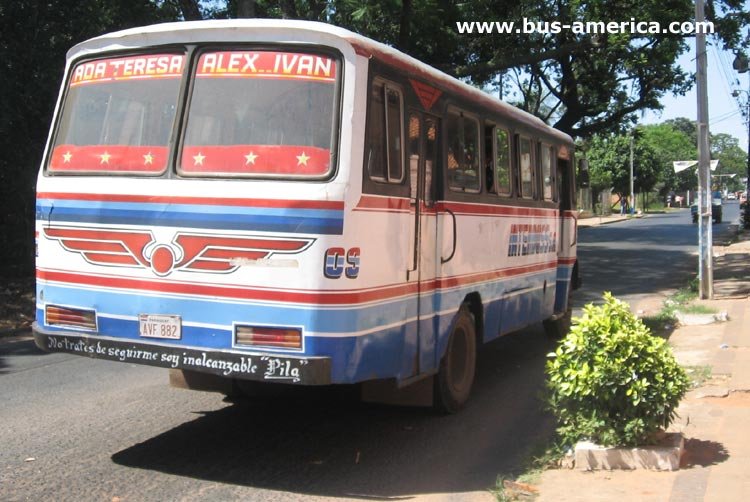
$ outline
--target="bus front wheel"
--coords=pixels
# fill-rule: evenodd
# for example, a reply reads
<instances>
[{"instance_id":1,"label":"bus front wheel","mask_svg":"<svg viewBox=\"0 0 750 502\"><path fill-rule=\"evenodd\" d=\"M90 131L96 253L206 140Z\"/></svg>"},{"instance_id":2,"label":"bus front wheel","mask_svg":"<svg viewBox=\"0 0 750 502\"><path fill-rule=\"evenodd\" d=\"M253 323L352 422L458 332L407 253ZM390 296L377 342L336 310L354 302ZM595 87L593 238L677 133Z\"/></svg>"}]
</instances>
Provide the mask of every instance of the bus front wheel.
<instances>
[{"instance_id":1,"label":"bus front wheel","mask_svg":"<svg viewBox=\"0 0 750 502\"><path fill-rule=\"evenodd\" d=\"M473 316L466 307L462 307L459 311L452 331L450 336L445 354L441 361L438 373L435 378L435 387L434 394L435 406L438 410L448 413L454 413L460 410L468 400L474 380L476 361L476 330Z\"/></svg>"}]
</instances>

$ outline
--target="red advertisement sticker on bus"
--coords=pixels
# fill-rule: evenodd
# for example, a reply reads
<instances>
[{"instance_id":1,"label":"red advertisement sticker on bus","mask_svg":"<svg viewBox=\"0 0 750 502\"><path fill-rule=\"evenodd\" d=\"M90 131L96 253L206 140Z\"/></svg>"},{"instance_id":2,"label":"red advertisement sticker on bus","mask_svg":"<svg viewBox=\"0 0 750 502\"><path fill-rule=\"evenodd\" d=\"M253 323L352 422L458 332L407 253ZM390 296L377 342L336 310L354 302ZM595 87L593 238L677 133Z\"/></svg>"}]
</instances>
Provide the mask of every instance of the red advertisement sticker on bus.
<instances>
[{"instance_id":1,"label":"red advertisement sticker on bus","mask_svg":"<svg viewBox=\"0 0 750 502\"><path fill-rule=\"evenodd\" d=\"M74 68L70 86L72 87L83 84L107 82L121 80L155 78L179 78L182 74L185 59L185 55L171 54L155 54L96 60L79 64Z\"/></svg>"},{"instance_id":2,"label":"red advertisement sticker on bus","mask_svg":"<svg viewBox=\"0 0 750 502\"><path fill-rule=\"evenodd\" d=\"M334 82L336 77L336 64L333 59L318 55L288 52L252 51L227 51L206 53L201 56L198 64L197 77L238 77L313 80L327 82Z\"/></svg>"}]
</instances>

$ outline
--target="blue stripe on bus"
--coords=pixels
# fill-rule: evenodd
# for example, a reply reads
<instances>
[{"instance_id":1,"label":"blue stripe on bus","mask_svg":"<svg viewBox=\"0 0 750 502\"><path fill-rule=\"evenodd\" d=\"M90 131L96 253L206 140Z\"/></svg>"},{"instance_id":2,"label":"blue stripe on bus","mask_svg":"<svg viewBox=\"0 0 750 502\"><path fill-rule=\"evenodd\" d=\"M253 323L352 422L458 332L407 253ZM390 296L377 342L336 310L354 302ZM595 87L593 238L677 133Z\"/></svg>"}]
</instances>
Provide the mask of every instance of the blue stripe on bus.
<instances>
[{"instance_id":1,"label":"blue stripe on bus","mask_svg":"<svg viewBox=\"0 0 750 502\"><path fill-rule=\"evenodd\" d=\"M48 303L93 308L99 313L99 329L102 336L145 341L138 334L138 314L144 313L181 315L183 323L183 337L180 341L157 340L158 343L217 349L232 349L232 323L285 326L302 326L305 332L333 334L337 336L306 336L304 355L332 356L332 382L349 383L375 378L408 378L411 374L417 344L416 295L373 305L333 308L298 305L266 305L259 303L231 301L212 301L195 297L149 296L139 292L95 290L42 282L39 287ZM552 315L556 271L552 270L532 276L513 278L427 294L420 297L423 333L436 333L428 343L431 349L420 351L420 368L424 371L435 369L438 363L436 359L444 350L457 307L469 292L478 291L484 302L485 341ZM546 292L537 285L544 279L551 285ZM38 309L37 320L43 324L44 314ZM347 334L369 330L368 334L347 336ZM191 325L200 323L216 325L216 327Z\"/></svg>"},{"instance_id":2,"label":"blue stripe on bus","mask_svg":"<svg viewBox=\"0 0 750 502\"><path fill-rule=\"evenodd\" d=\"M294 232L303 233L338 235L343 233L343 211L322 209L274 208L242 208L222 206L170 205L159 203L155 204L135 203L109 203L57 200L52 201L42 200L37 203L37 218L44 221L86 223L164 226L210 229L266 231L290 233Z\"/></svg>"},{"instance_id":3,"label":"blue stripe on bus","mask_svg":"<svg viewBox=\"0 0 750 502\"><path fill-rule=\"evenodd\" d=\"M416 295L370 304L341 307L276 303L270 306L261 302L234 300L212 300L204 297L168 294L156 292L150 294L139 291L129 291L66 285L58 283L40 283L46 301L52 303L93 307L99 312L120 316L136 317L139 313L160 313L181 315L184 322L206 323L229 326L234 322L251 322L272 325L304 326L306 330L324 333L352 333L376 329L380 326L394 324L395 320L416 317ZM478 292L485 303L507 296L508 291L523 290L545 281L554 282L554 270L531 276L517 277L434 292L423 295L420 310L425 317L435 312L456 310L467 294L474 291Z\"/></svg>"}]
</instances>

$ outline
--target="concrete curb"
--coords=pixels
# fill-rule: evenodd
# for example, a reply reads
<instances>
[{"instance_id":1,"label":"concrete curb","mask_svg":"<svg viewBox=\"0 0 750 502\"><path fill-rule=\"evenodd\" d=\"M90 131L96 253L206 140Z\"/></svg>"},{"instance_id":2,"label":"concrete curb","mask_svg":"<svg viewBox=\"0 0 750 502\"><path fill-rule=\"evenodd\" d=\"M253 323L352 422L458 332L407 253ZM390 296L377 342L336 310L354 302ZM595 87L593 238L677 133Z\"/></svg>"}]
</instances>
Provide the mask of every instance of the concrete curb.
<instances>
[{"instance_id":1,"label":"concrete curb","mask_svg":"<svg viewBox=\"0 0 750 502\"><path fill-rule=\"evenodd\" d=\"M712 324L718 322L728 322L728 317L727 312L723 312L706 314L694 314L684 313L680 311L675 311L675 316L681 326L695 326Z\"/></svg>"},{"instance_id":2,"label":"concrete curb","mask_svg":"<svg viewBox=\"0 0 750 502\"><path fill-rule=\"evenodd\" d=\"M628 220L644 218L646 215L641 214L630 217L617 217L609 218L605 219L604 217L596 216L589 217L578 220L578 227L582 228L593 227L604 225L612 224Z\"/></svg>"},{"instance_id":3,"label":"concrete curb","mask_svg":"<svg viewBox=\"0 0 750 502\"><path fill-rule=\"evenodd\" d=\"M681 457L684 451L684 436L680 433L667 433L658 445L628 448L622 447L603 447L590 442L579 442L575 448L575 469L588 471L599 470L626 470L645 469L661 471L673 471L679 469Z\"/></svg>"}]
</instances>

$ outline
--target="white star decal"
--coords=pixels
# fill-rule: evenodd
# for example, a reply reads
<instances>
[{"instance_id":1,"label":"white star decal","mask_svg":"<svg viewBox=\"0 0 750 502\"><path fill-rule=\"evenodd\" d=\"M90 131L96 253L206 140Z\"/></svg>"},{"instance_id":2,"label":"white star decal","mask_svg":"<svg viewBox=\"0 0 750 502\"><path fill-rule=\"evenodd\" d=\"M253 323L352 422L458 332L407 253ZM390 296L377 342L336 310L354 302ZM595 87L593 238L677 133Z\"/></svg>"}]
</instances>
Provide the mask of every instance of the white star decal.
<instances>
[{"instance_id":1,"label":"white star decal","mask_svg":"<svg viewBox=\"0 0 750 502\"><path fill-rule=\"evenodd\" d=\"M254 166L255 162L255 161L258 156L251 151L248 154L244 156L246 159L246 165L253 164Z\"/></svg>"},{"instance_id":2,"label":"white star decal","mask_svg":"<svg viewBox=\"0 0 750 502\"><path fill-rule=\"evenodd\" d=\"M307 157L304 151L300 155L295 157L298 159L298 166L303 165L307 166L307 162L310 158L308 155Z\"/></svg>"}]
</instances>

